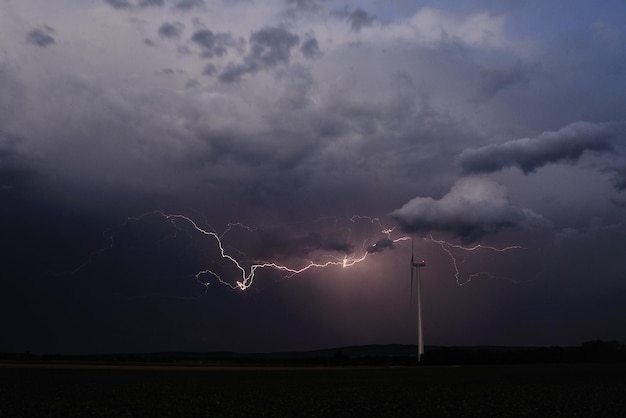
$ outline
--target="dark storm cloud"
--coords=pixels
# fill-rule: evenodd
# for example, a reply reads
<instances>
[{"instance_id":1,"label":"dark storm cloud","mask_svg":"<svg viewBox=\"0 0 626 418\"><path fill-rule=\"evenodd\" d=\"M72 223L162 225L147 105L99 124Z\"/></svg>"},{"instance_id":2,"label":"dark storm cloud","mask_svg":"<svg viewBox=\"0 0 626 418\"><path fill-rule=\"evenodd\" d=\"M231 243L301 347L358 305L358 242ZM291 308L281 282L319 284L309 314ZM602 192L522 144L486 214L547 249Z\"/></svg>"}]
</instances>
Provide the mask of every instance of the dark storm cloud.
<instances>
[{"instance_id":1,"label":"dark storm cloud","mask_svg":"<svg viewBox=\"0 0 626 418\"><path fill-rule=\"evenodd\" d=\"M24 139L19 136L3 131L0 119L0 199L3 203L0 213L14 209L13 205L14 203L13 198L17 195L23 195L29 192L40 180L37 172L28 164L28 160L18 151L18 147L23 143Z\"/></svg>"},{"instance_id":2,"label":"dark storm cloud","mask_svg":"<svg viewBox=\"0 0 626 418\"><path fill-rule=\"evenodd\" d=\"M205 1L203 0L181 0L175 4L174 9L177 10L184 11L188 11L192 9L201 7L205 5Z\"/></svg>"},{"instance_id":3,"label":"dark storm cloud","mask_svg":"<svg viewBox=\"0 0 626 418\"><path fill-rule=\"evenodd\" d=\"M305 58L314 58L319 56L320 52L318 43L317 39L313 38L308 38L301 46L300 50L302 54L303 54Z\"/></svg>"},{"instance_id":4,"label":"dark storm cloud","mask_svg":"<svg viewBox=\"0 0 626 418\"><path fill-rule=\"evenodd\" d=\"M287 8L283 11L283 15L289 18L296 18L299 13L311 13L317 11L321 9L321 5L315 0L286 0Z\"/></svg>"},{"instance_id":5,"label":"dark storm cloud","mask_svg":"<svg viewBox=\"0 0 626 418\"><path fill-rule=\"evenodd\" d=\"M367 247L367 253L370 254L378 253L382 252L387 249L393 249L394 245L393 240L392 240L388 238L381 238L375 243L374 244Z\"/></svg>"},{"instance_id":6,"label":"dark storm cloud","mask_svg":"<svg viewBox=\"0 0 626 418\"><path fill-rule=\"evenodd\" d=\"M298 9L305 10L315 10L320 8L321 7L317 0L288 0L286 1L288 5L292 5Z\"/></svg>"},{"instance_id":7,"label":"dark storm cloud","mask_svg":"<svg viewBox=\"0 0 626 418\"><path fill-rule=\"evenodd\" d=\"M7 165L12 163L17 158L18 154L16 151L17 146L22 142L22 138L12 134L4 132L0 129L0 165Z\"/></svg>"},{"instance_id":8,"label":"dark storm cloud","mask_svg":"<svg viewBox=\"0 0 626 418\"><path fill-rule=\"evenodd\" d=\"M184 29L184 24L177 22L172 23L168 22L164 22L160 27L158 31L160 37L165 38L179 38L182 33Z\"/></svg>"},{"instance_id":9,"label":"dark storm cloud","mask_svg":"<svg viewBox=\"0 0 626 418\"><path fill-rule=\"evenodd\" d=\"M47 26L43 28L37 28L30 31L27 36L27 41L32 44L42 47L46 47L55 43L55 38L51 35L55 31L51 28Z\"/></svg>"},{"instance_id":10,"label":"dark storm cloud","mask_svg":"<svg viewBox=\"0 0 626 418\"><path fill-rule=\"evenodd\" d=\"M281 63L285 63L289 61L290 57L291 49L299 43L299 37L291 33L284 29L275 27L267 27L252 34L250 41L251 49L249 57L255 66L258 65L262 67L271 67Z\"/></svg>"},{"instance_id":11,"label":"dark storm cloud","mask_svg":"<svg viewBox=\"0 0 626 418\"><path fill-rule=\"evenodd\" d=\"M338 238L326 237L319 233L312 232L298 239L297 242L300 247L304 249L304 252L321 251L325 251L336 252L345 254L349 254L353 252L353 247L350 243Z\"/></svg>"},{"instance_id":12,"label":"dark storm cloud","mask_svg":"<svg viewBox=\"0 0 626 418\"><path fill-rule=\"evenodd\" d=\"M103 0L112 7L118 9L130 9L138 7L163 6L164 4L164 0L141 0L137 1L121 0Z\"/></svg>"},{"instance_id":13,"label":"dark storm cloud","mask_svg":"<svg viewBox=\"0 0 626 418\"><path fill-rule=\"evenodd\" d=\"M626 190L626 162L621 162L612 168L612 176L611 181L616 190L621 191Z\"/></svg>"},{"instance_id":14,"label":"dark storm cloud","mask_svg":"<svg viewBox=\"0 0 626 418\"><path fill-rule=\"evenodd\" d=\"M219 80L224 83L231 83L240 81L243 76L249 73L253 72L251 68L243 65L237 65L230 63L226 68L219 76Z\"/></svg>"},{"instance_id":15,"label":"dark storm cloud","mask_svg":"<svg viewBox=\"0 0 626 418\"><path fill-rule=\"evenodd\" d=\"M529 67L520 61L519 61L513 66L497 69L484 69L481 71L478 89L478 98L484 100L491 98L500 91L514 85L522 83L528 80L529 76Z\"/></svg>"},{"instance_id":16,"label":"dark storm cloud","mask_svg":"<svg viewBox=\"0 0 626 418\"><path fill-rule=\"evenodd\" d=\"M217 67L213 64L209 63L205 65L203 69L202 74L208 76L212 76L216 73L217 69Z\"/></svg>"},{"instance_id":17,"label":"dark storm cloud","mask_svg":"<svg viewBox=\"0 0 626 418\"><path fill-rule=\"evenodd\" d=\"M611 133L605 126L584 122L575 122L556 131L545 132L534 138L525 138L508 141L502 144L496 144L463 151L458 158L457 162L465 173L491 173L509 167L517 167L527 174L550 163L567 162L576 162L585 151L610 151L612 148L608 141Z\"/></svg>"},{"instance_id":18,"label":"dark storm cloud","mask_svg":"<svg viewBox=\"0 0 626 418\"><path fill-rule=\"evenodd\" d=\"M350 243L338 237L326 236L318 232L309 232L301 235L290 233L281 229L266 229L260 228L253 232L254 238L248 238L248 242L254 242L254 249L252 250L255 256L263 260L297 258L307 258L316 252L327 252L345 254L351 254L354 249Z\"/></svg>"},{"instance_id":19,"label":"dark storm cloud","mask_svg":"<svg viewBox=\"0 0 626 418\"><path fill-rule=\"evenodd\" d=\"M283 63L288 63L291 55L291 51L299 42L299 37L282 28L274 27L267 27L252 34L249 41L250 45L250 52L245 56L242 64L229 64L225 70L219 76L220 81L227 83L239 81L244 75L256 72L265 69L271 68Z\"/></svg>"},{"instance_id":20,"label":"dark storm cloud","mask_svg":"<svg viewBox=\"0 0 626 418\"><path fill-rule=\"evenodd\" d=\"M390 215L401 227L404 231L425 234L431 232L447 232L461 238L463 242L468 243L475 241L487 234L496 232L501 229L522 226L529 226L535 223L546 223L541 217L529 209L521 209L512 205L509 199L507 191L504 187L487 179L475 178L459 179L448 193L438 200L428 197L416 197L397 210L393 211Z\"/></svg>"},{"instance_id":21,"label":"dark storm cloud","mask_svg":"<svg viewBox=\"0 0 626 418\"><path fill-rule=\"evenodd\" d=\"M129 8L133 5L127 0L103 0L112 7L118 9L122 9Z\"/></svg>"},{"instance_id":22,"label":"dark storm cloud","mask_svg":"<svg viewBox=\"0 0 626 418\"><path fill-rule=\"evenodd\" d=\"M333 12L332 14L349 22L353 31L358 32L364 27L372 26L375 19L375 17L369 14L365 10L358 8L351 12L347 10L337 11Z\"/></svg>"},{"instance_id":23,"label":"dark storm cloud","mask_svg":"<svg viewBox=\"0 0 626 418\"><path fill-rule=\"evenodd\" d=\"M209 58L216 56L222 56L227 53L227 48L233 45L233 41L231 35L224 33L215 33L208 29L203 29L196 32L192 35L192 41L202 47L202 57Z\"/></svg>"}]
</instances>

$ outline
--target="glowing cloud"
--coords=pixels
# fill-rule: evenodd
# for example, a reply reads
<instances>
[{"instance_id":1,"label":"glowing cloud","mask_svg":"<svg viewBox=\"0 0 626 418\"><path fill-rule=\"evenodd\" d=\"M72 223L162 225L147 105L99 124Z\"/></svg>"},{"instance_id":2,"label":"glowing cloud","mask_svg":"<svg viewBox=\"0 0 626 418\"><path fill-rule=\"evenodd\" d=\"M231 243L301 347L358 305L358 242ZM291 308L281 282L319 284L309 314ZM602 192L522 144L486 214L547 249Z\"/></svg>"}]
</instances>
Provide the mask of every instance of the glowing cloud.
<instances>
[{"instance_id":1,"label":"glowing cloud","mask_svg":"<svg viewBox=\"0 0 626 418\"><path fill-rule=\"evenodd\" d=\"M417 197L408 202L400 208L392 212L390 216L398 222L403 230L407 232L426 233L433 231L449 232L459 237L466 243L475 241L488 233L497 231L502 228L519 226L528 222L543 219L530 209L520 209L511 204L505 187L487 179L479 178L467 178L458 180L447 194L438 200L428 197Z\"/></svg>"}]
</instances>

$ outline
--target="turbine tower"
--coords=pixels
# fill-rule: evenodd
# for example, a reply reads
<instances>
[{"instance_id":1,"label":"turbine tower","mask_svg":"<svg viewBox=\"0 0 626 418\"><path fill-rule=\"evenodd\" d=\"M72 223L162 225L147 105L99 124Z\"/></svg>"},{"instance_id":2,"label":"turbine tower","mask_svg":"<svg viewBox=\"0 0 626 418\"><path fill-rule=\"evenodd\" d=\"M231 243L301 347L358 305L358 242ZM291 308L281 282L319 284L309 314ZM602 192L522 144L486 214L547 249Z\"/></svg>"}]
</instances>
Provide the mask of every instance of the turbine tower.
<instances>
[{"instance_id":1,"label":"turbine tower","mask_svg":"<svg viewBox=\"0 0 626 418\"><path fill-rule=\"evenodd\" d=\"M422 330L421 300L421 293L420 270L421 268L426 266L425 261L417 262L417 264L414 260L413 239L412 240L411 265L411 295L412 293L414 273L416 272L417 303L418 315L418 356L417 358L418 364L421 360L421 358L424 353L423 337Z\"/></svg>"}]
</instances>

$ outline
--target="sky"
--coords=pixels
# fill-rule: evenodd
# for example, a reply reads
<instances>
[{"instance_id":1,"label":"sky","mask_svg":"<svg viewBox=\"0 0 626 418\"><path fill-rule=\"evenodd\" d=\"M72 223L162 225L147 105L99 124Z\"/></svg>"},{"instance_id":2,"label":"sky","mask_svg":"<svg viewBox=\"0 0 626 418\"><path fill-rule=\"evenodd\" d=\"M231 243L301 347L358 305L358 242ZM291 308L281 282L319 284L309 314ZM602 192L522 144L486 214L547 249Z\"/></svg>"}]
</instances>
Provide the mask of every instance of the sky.
<instances>
[{"instance_id":1,"label":"sky","mask_svg":"<svg viewBox=\"0 0 626 418\"><path fill-rule=\"evenodd\" d=\"M424 340L426 345L568 346L594 339L626 341L626 107L626 6L620 1L528 1L141 0L0 0L0 318L2 329L0 350L58 354L221 350L247 352L306 350L368 344L417 344L416 284L410 278L411 247L420 261Z\"/></svg>"}]
</instances>

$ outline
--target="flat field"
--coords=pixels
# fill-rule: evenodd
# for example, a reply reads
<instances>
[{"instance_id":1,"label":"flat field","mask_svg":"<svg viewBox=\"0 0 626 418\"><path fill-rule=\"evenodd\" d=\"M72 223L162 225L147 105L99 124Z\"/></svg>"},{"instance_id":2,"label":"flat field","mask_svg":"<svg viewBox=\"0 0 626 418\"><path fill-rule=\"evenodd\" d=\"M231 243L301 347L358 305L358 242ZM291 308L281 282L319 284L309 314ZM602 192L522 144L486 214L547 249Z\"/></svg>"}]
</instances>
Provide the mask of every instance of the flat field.
<instances>
[{"instance_id":1,"label":"flat field","mask_svg":"<svg viewBox=\"0 0 626 418\"><path fill-rule=\"evenodd\" d=\"M14 364L0 364L0 417L262 417L347 417L403 416L420 417L539 417L626 417L626 363L602 364L503 365L442 367L412 366L396 367L288 367L136 365L42 364Z\"/></svg>"}]
</instances>

